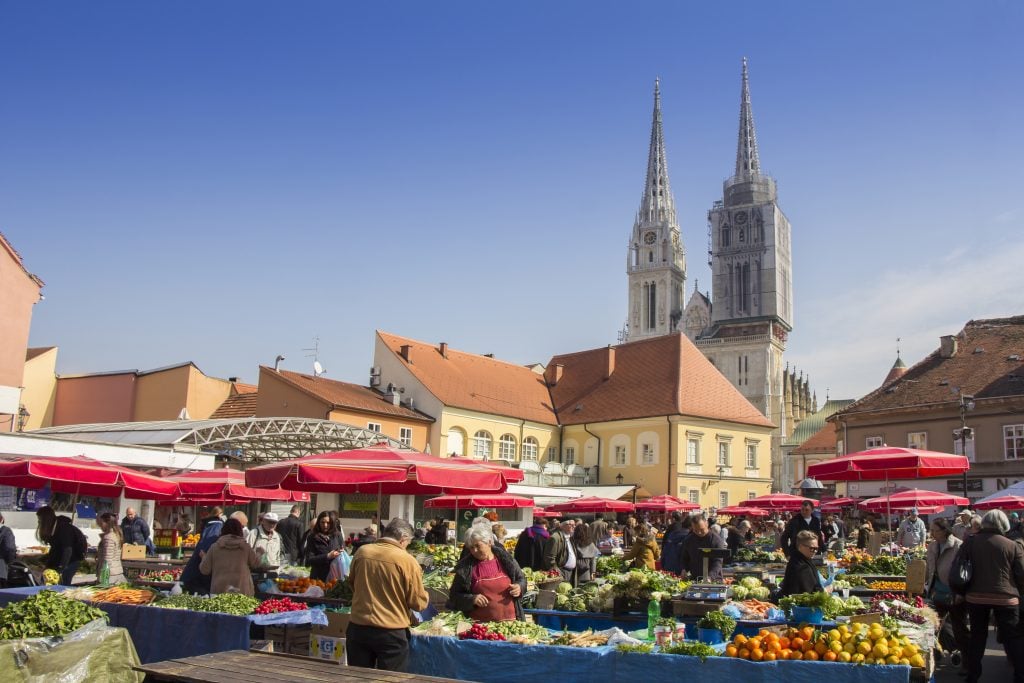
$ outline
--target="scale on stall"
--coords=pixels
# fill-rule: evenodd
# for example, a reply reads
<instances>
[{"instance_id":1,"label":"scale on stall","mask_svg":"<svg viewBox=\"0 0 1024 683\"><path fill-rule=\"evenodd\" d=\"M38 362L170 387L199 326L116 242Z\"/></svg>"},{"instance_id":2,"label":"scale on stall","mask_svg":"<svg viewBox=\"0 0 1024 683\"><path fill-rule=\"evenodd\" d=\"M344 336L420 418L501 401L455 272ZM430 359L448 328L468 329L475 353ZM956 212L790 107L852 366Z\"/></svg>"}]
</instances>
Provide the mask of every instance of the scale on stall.
<instances>
[{"instance_id":1,"label":"scale on stall","mask_svg":"<svg viewBox=\"0 0 1024 683\"><path fill-rule=\"evenodd\" d=\"M711 583L695 583L690 584L687 588L683 596L685 600L705 602L706 601L719 601L724 602L727 596L728 586L723 584Z\"/></svg>"}]
</instances>

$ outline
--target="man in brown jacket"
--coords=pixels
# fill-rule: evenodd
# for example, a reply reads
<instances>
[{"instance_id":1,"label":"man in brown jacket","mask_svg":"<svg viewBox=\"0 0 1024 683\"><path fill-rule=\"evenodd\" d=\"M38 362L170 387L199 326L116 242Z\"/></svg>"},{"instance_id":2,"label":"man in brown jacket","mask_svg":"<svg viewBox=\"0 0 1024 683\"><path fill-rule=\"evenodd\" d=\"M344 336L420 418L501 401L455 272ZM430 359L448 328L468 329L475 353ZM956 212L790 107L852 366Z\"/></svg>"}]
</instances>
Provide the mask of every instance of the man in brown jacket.
<instances>
[{"instance_id":1,"label":"man in brown jacket","mask_svg":"<svg viewBox=\"0 0 1024 683\"><path fill-rule=\"evenodd\" d=\"M1024 592L1024 548L1018 543L1005 537L1010 525L1006 515L998 510L991 510L982 519L981 531L965 541L962 547L972 560L972 574L966 597L967 608L971 627L967 657L968 683L977 683L981 680L983 659L986 647L990 612L994 614L998 631L1014 672L1013 683L1024 683L1024 627L1020 619L1020 602Z\"/></svg>"},{"instance_id":2,"label":"man in brown jacket","mask_svg":"<svg viewBox=\"0 0 1024 683\"><path fill-rule=\"evenodd\" d=\"M353 559L348 579L353 589L351 620L346 632L348 664L355 666L394 671L404 671L409 655L410 610L420 611L430 603L423 584L421 567L405 549L413 537L414 530L407 521L395 517L388 525L378 541L362 547Z\"/></svg>"}]
</instances>

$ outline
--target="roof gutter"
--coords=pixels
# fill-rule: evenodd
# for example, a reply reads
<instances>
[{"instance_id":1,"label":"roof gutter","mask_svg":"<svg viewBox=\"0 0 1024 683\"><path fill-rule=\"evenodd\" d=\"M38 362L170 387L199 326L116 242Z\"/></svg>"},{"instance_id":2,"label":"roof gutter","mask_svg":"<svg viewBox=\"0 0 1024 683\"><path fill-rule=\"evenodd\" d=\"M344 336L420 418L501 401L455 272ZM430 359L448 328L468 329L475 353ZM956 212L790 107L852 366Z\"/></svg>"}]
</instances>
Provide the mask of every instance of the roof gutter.
<instances>
[{"instance_id":1,"label":"roof gutter","mask_svg":"<svg viewBox=\"0 0 1024 683\"><path fill-rule=\"evenodd\" d=\"M595 474L598 484L600 483L599 478L601 455L602 448L601 447L601 438L597 435L592 432L588 429L587 423L583 423L583 428L586 433L594 437L597 441L597 464L595 468L597 470Z\"/></svg>"}]
</instances>

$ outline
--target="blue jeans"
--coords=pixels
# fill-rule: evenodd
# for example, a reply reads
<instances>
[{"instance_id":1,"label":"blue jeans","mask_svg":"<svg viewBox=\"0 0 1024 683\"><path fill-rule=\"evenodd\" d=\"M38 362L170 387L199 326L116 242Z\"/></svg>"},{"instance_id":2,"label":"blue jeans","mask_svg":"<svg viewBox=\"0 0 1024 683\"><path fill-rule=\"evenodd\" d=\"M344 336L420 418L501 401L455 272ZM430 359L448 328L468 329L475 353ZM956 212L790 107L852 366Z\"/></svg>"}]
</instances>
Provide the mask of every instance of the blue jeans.
<instances>
[{"instance_id":1,"label":"blue jeans","mask_svg":"<svg viewBox=\"0 0 1024 683\"><path fill-rule=\"evenodd\" d=\"M60 573L60 585L69 586L73 586L73 579L81 563L81 560L71 560Z\"/></svg>"}]
</instances>

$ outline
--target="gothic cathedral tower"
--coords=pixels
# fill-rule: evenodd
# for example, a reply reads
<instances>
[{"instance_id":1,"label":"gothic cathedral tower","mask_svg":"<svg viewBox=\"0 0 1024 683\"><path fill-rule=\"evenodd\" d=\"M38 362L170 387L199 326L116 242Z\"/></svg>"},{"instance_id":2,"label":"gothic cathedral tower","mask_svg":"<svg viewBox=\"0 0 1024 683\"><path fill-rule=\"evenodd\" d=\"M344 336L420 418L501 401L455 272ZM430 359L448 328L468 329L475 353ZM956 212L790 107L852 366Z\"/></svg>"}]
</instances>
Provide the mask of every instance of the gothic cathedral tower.
<instances>
[{"instance_id":1,"label":"gothic cathedral tower","mask_svg":"<svg viewBox=\"0 0 1024 683\"><path fill-rule=\"evenodd\" d=\"M674 199L670 188L661 112L660 85L656 79L654 94L654 107L647 170L644 191L627 250L627 267L629 294L628 316L623 341L633 341L667 334L676 330L682 315L685 274L685 251L681 240Z\"/></svg>"},{"instance_id":2,"label":"gothic cathedral tower","mask_svg":"<svg viewBox=\"0 0 1024 683\"><path fill-rule=\"evenodd\" d=\"M793 428L787 422L784 406L783 351L793 322L790 235L790 225L778 204L775 180L761 172L748 80L747 61L743 59L738 142L734 175L723 183L723 200L715 202L708 214L708 223L712 281L711 300L696 290L687 306L685 332L745 397L778 426L772 443L773 462L781 456L781 443Z\"/></svg>"}]
</instances>

